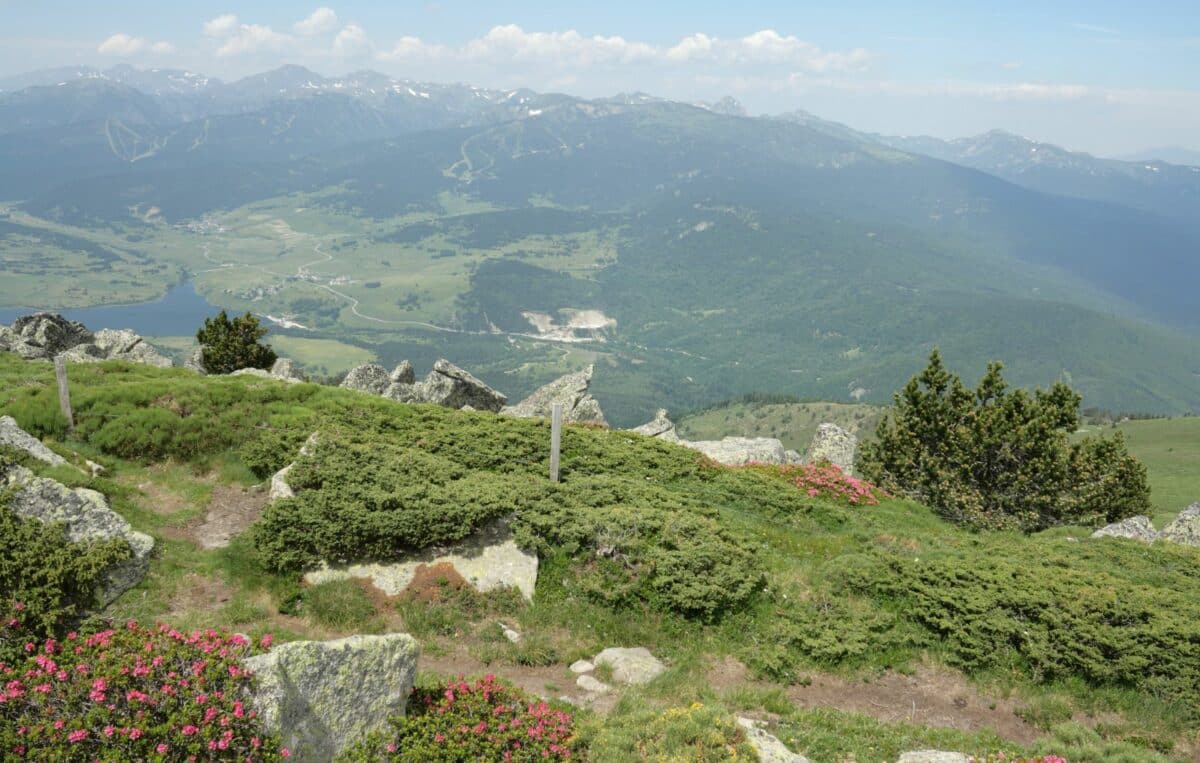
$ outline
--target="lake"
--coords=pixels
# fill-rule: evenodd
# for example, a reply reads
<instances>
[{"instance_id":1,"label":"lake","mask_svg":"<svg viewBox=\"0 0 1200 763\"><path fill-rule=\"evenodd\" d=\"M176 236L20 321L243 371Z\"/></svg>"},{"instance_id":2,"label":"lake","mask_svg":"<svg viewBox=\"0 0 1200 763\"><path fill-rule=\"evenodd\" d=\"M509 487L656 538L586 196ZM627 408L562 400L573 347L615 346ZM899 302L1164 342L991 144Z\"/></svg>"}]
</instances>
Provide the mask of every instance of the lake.
<instances>
[{"instance_id":1,"label":"lake","mask_svg":"<svg viewBox=\"0 0 1200 763\"><path fill-rule=\"evenodd\" d=\"M204 319L213 315L219 310L197 293L191 281L170 289L160 300L145 303L60 309L50 308L0 308L0 324L9 325L18 317L42 310L57 312L71 320L79 321L93 331L104 328L131 329L142 336L192 336L202 326Z\"/></svg>"}]
</instances>

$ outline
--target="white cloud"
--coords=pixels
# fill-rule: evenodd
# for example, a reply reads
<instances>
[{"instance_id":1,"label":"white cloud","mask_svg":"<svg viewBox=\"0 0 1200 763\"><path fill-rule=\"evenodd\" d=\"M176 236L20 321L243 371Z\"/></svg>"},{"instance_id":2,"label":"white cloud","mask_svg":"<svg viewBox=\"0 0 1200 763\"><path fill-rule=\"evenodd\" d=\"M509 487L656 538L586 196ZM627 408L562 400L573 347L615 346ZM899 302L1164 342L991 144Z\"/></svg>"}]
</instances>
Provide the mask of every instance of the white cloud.
<instances>
[{"instance_id":1,"label":"white cloud","mask_svg":"<svg viewBox=\"0 0 1200 763\"><path fill-rule=\"evenodd\" d=\"M338 32L334 39L332 48L334 55L342 57L350 57L367 54L371 49L371 43L363 27L352 22Z\"/></svg>"},{"instance_id":2,"label":"white cloud","mask_svg":"<svg viewBox=\"0 0 1200 763\"><path fill-rule=\"evenodd\" d=\"M141 37L137 37L122 33L112 34L97 47L97 52L103 55L109 55L123 57L130 56L145 52L156 54L169 54L175 51L174 46L167 42L163 41L152 43Z\"/></svg>"},{"instance_id":3,"label":"white cloud","mask_svg":"<svg viewBox=\"0 0 1200 763\"><path fill-rule=\"evenodd\" d=\"M303 37L309 37L327 33L337 28L338 20L335 11L327 7L319 7L306 18L294 24L294 32Z\"/></svg>"},{"instance_id":4,"label":"white cloud","mask_svg":"<svg viewBox=\"0 0 1200 763\"><path fill-rule=\"evenodd\" d=\"M871 57L862 47L843 52L826 51L799 38L767 29L741 38L723 39L700 33L689 35L669 47L631 40L618 36L585 36L574 30L543 32L530 32L515 24L495 26L482 37L476 38L455 49L425 42L415 37L402 37L390 51L381 52L377 57L383 60L430 58L451 54L480 62L536 62L575 67L648 62L668 64L703 63L726 64L777 64L811 72L840 71L862 68Z\"/></svg>"},{"instance_id":5,"label":"white cloud","mask_svg":"<svg viewBox=\"0 0 1200 763\"><path fill-rule=\"evenodd\" d=\"M1102 35L1115 36L1120 34L1120 31L1112 28L1088 23L1074 22L1069 25L1078 30Z\"/></svg>"},{"instance_id":6,"label":"white cloud","mask_svg":"<svg viewBox=\"0 0 1200 763\"><path fill-rule=\"evenodd\" d=\"M231 33L236 29L238 20L236 16L231 14L225 14L210 20L203 25L204 35L212 37L224 37Z\"/></svg>"}]
</instances>

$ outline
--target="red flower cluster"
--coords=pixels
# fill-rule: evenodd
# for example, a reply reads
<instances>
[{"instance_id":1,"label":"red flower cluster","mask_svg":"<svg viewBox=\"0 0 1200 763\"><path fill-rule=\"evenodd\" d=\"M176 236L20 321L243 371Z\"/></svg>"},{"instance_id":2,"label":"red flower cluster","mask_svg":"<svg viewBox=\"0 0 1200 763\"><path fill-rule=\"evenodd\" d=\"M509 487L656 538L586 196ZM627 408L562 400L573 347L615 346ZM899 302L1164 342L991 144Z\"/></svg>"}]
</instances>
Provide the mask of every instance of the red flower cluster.
<instances>
[{"instance_id":1,"label":"red flower cluster","mask_svg":"<svg viewBox=\"0 0 1200 763\"><path fill-rule=\"evenodd\" d=\"M744 468L780 475L805 492L808 496L850 505L877 505L880 499L886 497L886 493L870 483L845 474L838 466L825 462L816 464L776 466L772 465L752 464Z\"/></svg>"},{"instance_id":2,"label":"red flower cluster","mask_svg":"<svg viewBox=\"0 0 1200 763\"><path fill-rule=\"evenodd\" d=\"M533 698L489 675L471 684L461 677L443 684L415 688L409 700L406 716L391 719L394 733L385 738L376 738L357 751L356 761L419 761L427 763L469 760L522 761L560 761L573 759L576 748L574 716Z\"/></svg>"},{"instance_id":3,"label":"red flower cluster","mask_svg":"<svg viewBox=\"0 0 1200 763\"><path fill-rule=\"evenodd\" d=\"M24 643L25 659L0 664L0 757L33 760L145 761L276 760L287 755L275 740L263 737L256 714L243 700L250 677L238 662L255 648L242 636L209 630L185 634L162 624L152 629L130 622L87 635L70 633L63 639ZM9 634L19 631L19 623L5 623Z\"/></svg>"}]
</instances>

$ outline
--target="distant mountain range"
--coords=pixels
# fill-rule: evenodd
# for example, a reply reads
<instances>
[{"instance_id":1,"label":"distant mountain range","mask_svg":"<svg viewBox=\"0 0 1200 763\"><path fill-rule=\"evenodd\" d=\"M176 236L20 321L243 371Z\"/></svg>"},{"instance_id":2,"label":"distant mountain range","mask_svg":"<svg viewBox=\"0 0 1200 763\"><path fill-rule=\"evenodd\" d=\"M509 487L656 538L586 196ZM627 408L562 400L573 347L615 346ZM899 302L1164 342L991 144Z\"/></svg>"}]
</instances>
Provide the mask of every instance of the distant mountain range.
<instances>
[{"instance_id":1,"label":"distant mountain range","mask_svg":"<svg viewBox=\"0 0 1200 763\"><path fill-rule=\"evenodd\" d=\"M953 141L871 135L803 112L750 118L733 98L692 106L637 93L590 101L563 95L419 83L365 71L331 79L290 65L228 84L180 70L56 70L0 80L0 198L41 219L81 228L146 225L130 211L153 207L163 221L180 222L296 194L392 233L363 235L345 246L423 246L448 256L458 249L480 255L454 311L438 322L463 332L500 332L495 340L439 336L437 341L457 344L462 364L513 374L530 362L501 337L531 332L529 315L593 308L615 321L595 383L617 421L632 421L657 404L691 407L753 391L885 401L934 344L972 368L1003 357L1016 381L1046 383L1065 374L1087 393L1089 403L1127 410L1200 411L1200 302L1200 168L1102 159L999 132ZM616 241L614 261L591 271L547 267L522 251L528 241L592 233ZM406 330L359 330L353 335L398 356L415 351ZM475 211L455 211L445 206L447 196L469 199Z\"/></svg>"}]
</instances>

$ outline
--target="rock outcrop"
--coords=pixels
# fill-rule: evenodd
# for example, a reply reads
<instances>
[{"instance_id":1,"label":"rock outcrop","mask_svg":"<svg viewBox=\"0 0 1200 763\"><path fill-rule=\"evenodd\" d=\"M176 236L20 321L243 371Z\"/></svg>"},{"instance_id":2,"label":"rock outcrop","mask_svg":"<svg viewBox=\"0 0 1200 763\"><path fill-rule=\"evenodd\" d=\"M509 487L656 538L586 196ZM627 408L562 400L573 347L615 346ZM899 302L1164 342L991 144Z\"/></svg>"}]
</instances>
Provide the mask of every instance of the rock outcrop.
<instances>
[{"instance_id":1,"label":"rock outcrop","mask_svg":"<svg viewBox=\"0 0 1200 763\"><path fill-rule=\"evenodd\" d=\"M576 373L566 375L541 387L524 400L513 406L507 406L501 410L501 414L524 418L551 418L553 404L562 404L564 421L570 423L585 423L607 426L607 422L598 403L590 394L589 390L594 368L590 365L585 369Z\"/></svg>"},{"instance_id":2,"label":"rock outcrop","mask_svg":"<svg viewBox=\"0 0 1200 763\"><path fill-rule=\"evenodd\" d=\"M202 375L208 374L203 365L203 353L202 348L197 347L189 356L182 366L185 368L194 371Z\"/></svg>"},{"instance_id":3,"label":"rock outcrop","mask_svg":"<svg viewBox=\"0 0 1200 763\"><path fill-rule=\"evenodd\" d=\"M747 743L757 752L759 763L808 763L807 758L791 751L777 738L763 729L761 722L744 717L737 717L736 721L745 733Z\"/></svg>"},{"instance_id":4,"label":"rock outcrop","mask_svg":"<svg viewBox=\"0 0 1200 763\"><path fill-rule=\"evenodd\" d=\"M611 668L613 681L624 684L642 685L648 683L666 670L666 666L644 647L622 648L611 647L603 650L590 661L595 665L606 665Z\"/></svg>"},{"instance_id":5,"label":"rock outcrop","mask_svg":"<svg viewBox=\"0 0 1200 763\"><path fill-rule=\"evenodd\" d=\"M1200 501L1186 508L1159 533L1159 539L1194 547L1200 547Z\"/></svg>"},{"instance_id":6,"label":"rock outcrop","mask_svg":"<svg viewBox=\"0 0 1200 763\"><path fill-rule=\"evenodd\" d=\"M287 476L294 467L296 462L292 462L279 470L271 477L268 497L270 501L293 497L294 492L287 481ZM318 440L318 433L314 431L306 440L299 452L300 456L309 455Z\"/></svg>"},{"instance_id":7,"label":"rock outcrop","mask_svg":"<svg viewBox=\"0 0 1200 763\"><path fill-rule=\"evenodd\" d=\"M781 465L799 463L799 455L794 451L786 450L779 439L771 438L726 437L721 440L691 441L680 438L665 409L659 409L653 420L630 431L677 444L699 451L709 458L724 465L739 466L754 463Z\"/></svg>"},{"instance_id":8,"label":"rock outcrop","mask_svg":"<svg viewBox=\"0 0 1200 763\"><path fill-rule=\"evenodd\" d=\"M1135 516L1116 523L1111 524L1097 530L1092 534L1091 538L1112 537L1130 539L1151 543L1158 539L1159 534L1153 526L1150 519L1145 516Z\"/></svg>"},{"instance_id":9,"label":"rock outcrop","mask_svg":"<svg viewBox=\"0 0 1200 763\"><path fill-rule=\"evenodd\" d=\"M279 734L298 763L326 763L367 734L387 728L387 718L404 713L407 697L413 685L419 653L418 643L408 634L358 635L329 642L303 641L279 645L266 654L249 657L243 663L256 677L252 700L268 733Z\"/></svg>"},{"instance_id":10,"label":"rock outcrop","mask_svg":"<svg viewBox=\"0 0 1200 763\"><path fill-rule=\"evenodd\" d=\"M236 370L230 373L231 376L250 376L281 381L289 384L302 383L306 381L303 375L291 360L286 358L278 358L270 370L255 368L244 368Z\"/></svg>"},{"instance_id":11,"label":"rock outcrop","mask_svg":"<svg viewBox=\"0 0 1200 763\"><path fill-rule=\"evenodd\" d=\"M52 479L36 477L28 470L21 467L10 467L0 478L0 488L8 487L14 489L9 501L9 508L18 516L47 523L63 522L68 540L73 543L122 539L128 543L132 554L130 558L114 565L106 571L98 596L97 607L103 607L142 580L148 570L154 542L150 536L133 530L127 521L111 509L105 497L99 492L84 488L71 489Z\"/></svg>"},{"instance_id":12,"label":"rock outcrop","mask_svg":"<svg viewBox=\"0 0 1200 763\"><path fill-rule=\"evenodd\" d=\"M390 384L389 375L385 368L377 364L364 364L350 370L340 385L344 388L376 395L382 395L387 389Z\"/></svg>"},{"instance_id":13,"label":"rock outcrop","mask_svg":"<svg viewBox=\"0 0 1200 763\"><path fill-rule=\"evenodd\" d=\"M407 589L423 566L449 565L469 584L481 593L506 587L517 589L528 600L532 599L537 577L538 561L536 554L517 547L506 519L489 523L459 543L449 546L428 548L393 562L326 566L305 574L304 581L310 584L356 578L369 579L376 588L390 596L398 595Z\"/></svg>"},{"instance_id":14,"label":"rock outcrop","mask_svg":"<svg viewBox=\"0 0 1200 763\"><path fill-rule=\"evenodd\" d=\"M44 312L18 318L10 327L0 327L0 349L17 353L26 359L51 359L60 354L75 362L99 362L109 360L121 360L159 367L171 367L172 361L134 332L127 329L103 329L93 334L82 323L70 321L55 313Z\"/></svg>"},{"instance_id":15,"label":"rock outcrop","mask_svg":"<svg viewBox=\"0 0 1200 763\"><path fill-rule=\"evenodd\" d=\"M36 459L55 466L67 464L66 460L46 447L41 441L24 431L11 416L2 416L0 420L0 446L4 446L21 451Z\"/></svg>"},{"instance_id":16,"label":"rock outcrop","mask_svg":"<svg viewBox=\"0 0 1200 763\"><path fill-rule=\"evenodd\" d=\"M398 402L411 403L429 403L452 408L499 412L503 407L507 398L464 370L444 359L436 361L432 371L421 381L417 382L411 364L404 360L390 375L383 367L376 364L368 364L352 369L342 383L342 387L385 397Z\"/></svg>"},{"instance_id":17,"label":"rock outcrop","mask_svg":"<svg viewBox=\"0 0 1200 763\"><path fill-rule=\"evenodd\" d=\"M809 446L804 458L805 463L814 464L826 461L839 467L844 474L852 474L857 446L857 438L855 434L835 424L829 423L821 423L818 428Z\"/></svg>"}]
</instances>

